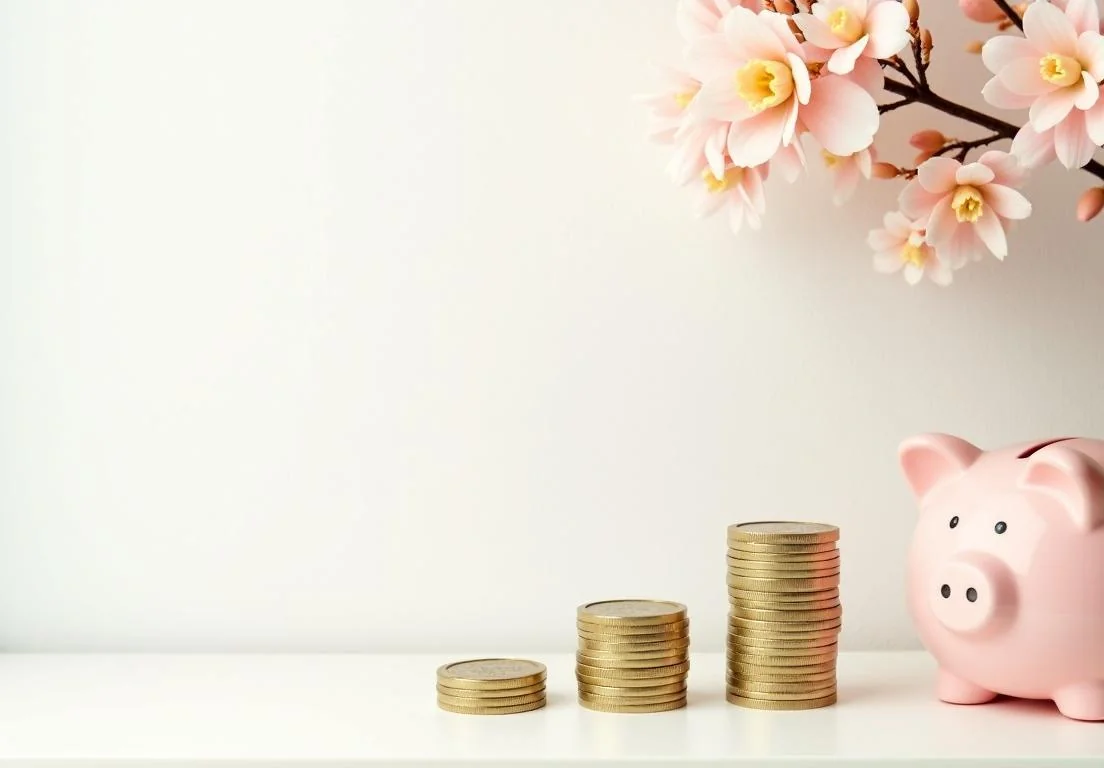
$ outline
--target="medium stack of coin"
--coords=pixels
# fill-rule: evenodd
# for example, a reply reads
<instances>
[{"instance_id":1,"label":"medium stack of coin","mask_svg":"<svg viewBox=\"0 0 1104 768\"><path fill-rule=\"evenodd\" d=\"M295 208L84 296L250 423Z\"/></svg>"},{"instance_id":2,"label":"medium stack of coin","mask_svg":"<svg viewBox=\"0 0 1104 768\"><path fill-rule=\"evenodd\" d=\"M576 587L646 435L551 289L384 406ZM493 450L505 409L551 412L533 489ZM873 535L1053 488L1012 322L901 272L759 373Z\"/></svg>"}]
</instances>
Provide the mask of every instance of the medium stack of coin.
<instances>
[{"instance_id":1,"label":"medium stack of coin","mask_svg":"<svg viewBox=\"0 0 1104 768\"><path fill-rule=\"evenodd\" d=\"M579 639L576 672L579 701L582 706L595 711L625 713L652 713L678 709L686 706L686 683L689 666L689 624L685 606L675 602L626 599L585 604L577 609L577 624Z\"/></svg>"},{"instance_id":2,"label":"medium stack of coin","mask_svg":"<svg viewBox=\"0 0 1104 768\"><path fill-rule=\"evenodd\" d=\"M729 605L726 684L728 701L746 707L775 710L811 709L836 703L837 638L841 627L839 529L832 525L792 522L757 522L733 525L728 528L728 584Z\"/></svg>"},{"instance_id":3,"label":"medium stack of coin","mask_svg":"<svg viewBox=\"0 0 1104 768\"><path fill-rule=\"evenodd\" d=\"M480 659L458 662L442 666L437 671L438 707L452 713L482 715L504 715L531 711L544 707L546 702L545 693L546 669L543 664L521 659Z\"/></svg>"}]
</instances>

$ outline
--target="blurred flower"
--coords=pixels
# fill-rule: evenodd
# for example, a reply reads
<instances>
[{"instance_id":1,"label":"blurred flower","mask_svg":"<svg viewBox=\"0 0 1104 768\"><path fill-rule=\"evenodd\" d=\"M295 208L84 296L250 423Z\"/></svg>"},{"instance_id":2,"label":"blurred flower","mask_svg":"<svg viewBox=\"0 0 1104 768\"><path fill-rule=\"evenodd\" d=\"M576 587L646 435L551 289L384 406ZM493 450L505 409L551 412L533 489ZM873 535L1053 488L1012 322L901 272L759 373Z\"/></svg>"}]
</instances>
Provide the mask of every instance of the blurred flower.
<instances>
[{"instance_id":1,"label":"blurred flower","mask_svg":"<svg viewBox=\"0 0 1104 768\"><path fill-rule=\"evenodd\" d=\"M983 154L979 161L964 165L958 161L947 157L933 157L919 167L917 177L901 192L900 203L902 212L913 219L926 222L926 239L953 268L958 268L969 259L980 259L986 249L1000 260L1007 255L1006 223L1010 220L1024 219L1030 215L1033 206L1017 189L1023 182L1024 174L1015 158L1006 152L991 151Z\"/></svg>"},{"instance_id":2,"label":"blurred flower","mask_svg":"<svg viewBox=\"0 0 1104 768\"><path fill-rule=\"evenodd\" d=\"M847 156L838 156L824 150L822 154L825 164L831 172L833 179L833 200L836 205L841 205L849 200L853 196L861 179L870 180L875 153L871 147Z\"/></svg>"},{"instance_id":3,"label":"blurred flower","mask_svg":"<svg viewBox=\"0 0 1104 768\"><path fill-rule=\"evenodd\" d=\"M902 272L906 281L911 285L918 284L926 273L937 285L946 286L952 282L953 270L937 257L936 251L925 240L924 221L912 220L899 211L892 211L884 215L884 228L870 231L867 243L875 252L873 261L875 271L886 274Z\"/></svg>"},{"instance_id":4,"label":"blurred flower","mask_svg":"<svg viewBox=\"0 0 1104 768\"><path fill-rule=\"evenodd\" d=\"M984 98L993 106L1010 109L1030 107L1028 132L1020 143L1016 153L1032 166L1050 156L1043 148L1050 143L1059 161L1068 168L1082 167L1091 159L1096 148L1104 143L1104 101L1100 100L1100 81L1104 79L1104 39L1099 32L1100 20L1096 0L1070 0L1064 12L1049 2L1034 2L1024 14L1024 36L998 36L985 43L982 54L985 65L995 75L983 89Z\"/></svg>"},{"instance_id":5,"label":"blurred flower","mask_svg":"<svg viewBox=\"0 0 1104 768\"><path fill-rule=\"evenodd\" d=\"M648 136L653 140L662 143L672 143L689 107L701 86L700 82L684 73L670 68L660 68L660 74L663 82L661 92L639 96L639 100L650 110L651 124Z\"/></svg>"},{"instance_id":6,"label":"blurred flower","mask_svg":"<svg viewBox=\"0 0 1104 768\"><path fill-rule=\"evenodd\" d=\"M745 221L753 229L759 229L766 208L763 184L768 172L767 166L753 168L728 167L721 176L714 175L713 171L707 168L702 172L702 182L696 207L697 215L701 217L709 216L723 209L727 210L729 225L734 233L739 233Z\"/></svg>"},{"instance_id":7,"label":"blurred flower","mask_svg":"<svg viewBox=\"0 0 1104 768\"><path fill-rule=\"evenodd\" d=\"M762 0L680 0L676 10L676 23L684 39L689 42L701 37L714 34L720 31L723 18L733 7L742 7L757 11L762 8Z\"/></svg>"},{"instance_id":8,"label":"blurred flower","mask_svg":"<svg viewBox=\"0 0 1104 768\"><path fill-rule=\"evenodd\" d=\"M972 20L981 23L992 23L1001 21L1007 18L1004 12L991 0L959 0L959 5L963 13Z\"/></svg>"},{"instance_id":9,"label":"blurred flower","mask_svg":"<svg viewBox=\"0 0 1104 768\"><path fill-rule=\"evenodd\" d=\"M810 44L831 52L826 65L830 72L843 75L852 71L858 58L864 55L875 60L897 55L908 43L909 13L898 0L821 0L812 6L812 12L798 14L792 17Z\"/></svg>"}]
</instances>

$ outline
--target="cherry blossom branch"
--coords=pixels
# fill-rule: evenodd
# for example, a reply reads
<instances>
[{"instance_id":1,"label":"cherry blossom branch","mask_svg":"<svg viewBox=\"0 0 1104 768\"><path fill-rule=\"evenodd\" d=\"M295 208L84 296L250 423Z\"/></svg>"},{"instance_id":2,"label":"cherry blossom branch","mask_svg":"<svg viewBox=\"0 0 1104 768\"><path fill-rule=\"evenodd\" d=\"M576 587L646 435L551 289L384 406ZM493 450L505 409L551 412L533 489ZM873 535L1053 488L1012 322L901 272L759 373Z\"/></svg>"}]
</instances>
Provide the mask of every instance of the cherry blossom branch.
<instances>
[{"instance_id":1,"label":"cherry blossom branch","mask_svg":"<svg viewBox=\"0 0 1104 768\"><path fill-rule=\"evenodd\" d=\"M1001 138L1013 139L1019 131L1019 126L949 100L936 94L929 88L921 88L886 77L885 84L886 90L902 97L924 105L992 131ZM1092 160L1081 169L1104 181L1104 166L1096 160Z\"/></svg>"},{"instance_id":2,"label":"cherry blossom branch","mask_svg":"<svg viewBox=\"0 0 1104 768\"><path fill-rule=\"evenodd\" d=\"M992 0L1004 13L1008 18L1012 24L1022 31L1023 29L1023 22L1022 18L1011 6L1006 0Z\"/></svg>"},{"instance_id":3,"label":"cherry blossom branch","mask_svg":"<svg viewBox=\"0 0 1104 768\"><path fill-rule=\"evenodd\" d=\"M957 160L963 162L970 150L979 148L1001 140L1007 139L1008 137L998 133L979 139L968 141L954 141L945 145L941 148L932 153L932 156L940 156L954 152Z\"/></svg>"}]
</instances>

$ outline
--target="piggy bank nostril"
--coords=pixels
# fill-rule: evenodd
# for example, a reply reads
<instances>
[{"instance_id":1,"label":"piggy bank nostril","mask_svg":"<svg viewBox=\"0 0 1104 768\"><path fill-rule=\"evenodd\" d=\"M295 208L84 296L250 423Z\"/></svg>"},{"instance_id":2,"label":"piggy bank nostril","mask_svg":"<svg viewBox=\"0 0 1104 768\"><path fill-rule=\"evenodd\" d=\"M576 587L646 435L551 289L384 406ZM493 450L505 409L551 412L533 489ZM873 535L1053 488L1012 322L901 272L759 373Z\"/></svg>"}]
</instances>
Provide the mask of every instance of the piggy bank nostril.
<instances>
[{"instance_id":1,"label":"piggy bank nostril","mask_svg":"<svg viewBox=\"0 0 1104 768\"><path fill-rule=\"evenodd\" d=\"M948 584L943 584L940 591L943 598L949 598L951 594L951 589Z\"/></svg>"},{"instance_id":2,"label":"piggy bank nostril","mask_svg":"<svg viewBox=\"0 0 1104 768\"><path fill-rule=\"evenodd\" d=\"M974 587L967 588L966 594L967 600L971 602L975 602L978 597L977 591Z\"/></svg>"}]
</instances>

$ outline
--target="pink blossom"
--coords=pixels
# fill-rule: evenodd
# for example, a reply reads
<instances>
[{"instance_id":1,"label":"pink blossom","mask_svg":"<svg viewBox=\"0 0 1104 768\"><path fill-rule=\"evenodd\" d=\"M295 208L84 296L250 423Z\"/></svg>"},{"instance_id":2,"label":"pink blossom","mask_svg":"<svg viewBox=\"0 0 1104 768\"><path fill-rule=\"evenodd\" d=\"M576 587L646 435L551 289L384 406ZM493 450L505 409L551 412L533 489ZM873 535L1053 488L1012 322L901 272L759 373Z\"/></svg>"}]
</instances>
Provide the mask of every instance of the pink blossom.
<instances>
[{"instance_id":1,"label":"pink blossom","mask_svg":"<svg viewBox=\"0 0 1104 768\"><path fill-rule=\"evenodd\" d=\"M698 215L702 217L711 215L722 209L726 209L730 226L734 233L739 233L745 221L752 229L759 229L765 210L765 200L763 185L769 168L765 165L754 168L728 167L720 177L707 167L701 174L702 182L696 207Z\"/></svg>"},{"instance_id":2,"label":"pink blossom","mask_svg":"<svg viewBox=\"0 0 1104 768\"><path fill-rule=\"evenodd\" d=\"M911 285L918 284L926 273L937 285L946 286L952 282L953 269L937 257L936 250L925 241L925 221L911 219L897 210L884 215L884 229L871 230L867 242L874 251L874 269L880 273L889 274L903 271L904 279Z\"/></svg>"},{"instance_id":3,"label":"pink blossom","mask_svg":"<svg viewBox=\"0 0 1104 768\"><path fill-rule=\"evenodd\" d=\"M701 83L687 74L671 68L660 68L660 74L663 81L662 90L656 93L644 95L637 98L650 110L651 123L649 134L651 139L660 143L672 143L680 126L684 121L687 109L701 87Z\"/></svg>"},{"instance_id":4,"label":"pink blossom","mask_svg":"<svg viewBox=\"0 0 1104 768\"><path fill-rule=\"evenodd\" d=\"M1024 14L1024 37L1000 36L990 39L981 50L985 65L995 75L983 89L984 98L995 107L1009 109L1030 108L1028 132L1018 143L1017 154L1032 164L1049 159L1050 153L1044 148L1049 144L1060 162L1068 168L1080 167L1088 163L1097 147L1104 144L1104 100L1100 99L1100 81L1104 79L1104 37L1099 33L1100 21L1096 0L1069 0L1064 11L1048 2L1034 2Z\"/></svg>"},{"instance_id":5,"label":"pink blossom","mask_svg":"<svg viewBox=\"0 0 1104 768\"><path fill-rule=\"evenodd\" d=\"M811 45L831 52L826 65L830 72L842 75L850 73L861 55L875 60L887 58L898 53L908 44L910 20L907 11L898 0L821 0L812 6L812 12L796 14L793 19Z\"/></svg>"},{"instance_id":6,"label":"pink blossom","mask_svg":"<svg viewBox=\"0 0 1104 768\"><path fill-rule=\"evenodd\" d=\"M731 123L727 139L727 151L734 166L753 167L769 161L781 148L792 145L800 124L826 149L836 155L849 155L869 146L880 123L876 103L865 84L841 76L822 73L814 82L810 76L804 52L788 24L789 16L765 11L757 15L744 8L735 8L724 18L722 34L700 38L690 45L691 70L704 83L692 108L697 116Z\"/></svg>"},{"instance_id":7,"label":"pink blossom","mask_svg":"<svg viewBox=\"0 0 1104 768\"><path fill-rule=\"evenodd\" d=\"M723 18L733 7L742 7L756 11L762 8L762 0L680 0L676 10L676 19L677 25L684 39L689 42L701 37L714 34L720 31Z\"/></svg>"},{"instance_id":8,"label":"pink blossom","mask_svg":"<svg viewBox=\"0 0 1104 768\"><path fill-rule=\"evenodd\" d=\"M862 179L870 180L875 156L874 148L868 148L847 156L838 156L824 150L822 154L825 163L832 174L833 180L833 200L836 205L841 205L849 200L853 195Z\"/></svg>"},{"instance_id":9,"label":"pink blossom","mask_svg":"<svg viewBox=\"0 0 1104 768\"><path fill-rule=\"evenodd\" d=\"M933 157L919 166L917 177L908 184L900 195L901 212L913 219L926 222L926 239L952 267L958 268L969 258L980 259L986 249L1002 260L1007 254L1006 224L1010 220L1024 219L1031 214L1032 205L1018 190L1024 179L1024 174L1014 156L1004 152L991 151L983 154L979 161L964 165L958 161L947 157Z\"/></svg>"}]
</instances>

